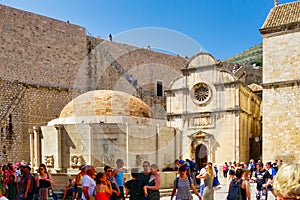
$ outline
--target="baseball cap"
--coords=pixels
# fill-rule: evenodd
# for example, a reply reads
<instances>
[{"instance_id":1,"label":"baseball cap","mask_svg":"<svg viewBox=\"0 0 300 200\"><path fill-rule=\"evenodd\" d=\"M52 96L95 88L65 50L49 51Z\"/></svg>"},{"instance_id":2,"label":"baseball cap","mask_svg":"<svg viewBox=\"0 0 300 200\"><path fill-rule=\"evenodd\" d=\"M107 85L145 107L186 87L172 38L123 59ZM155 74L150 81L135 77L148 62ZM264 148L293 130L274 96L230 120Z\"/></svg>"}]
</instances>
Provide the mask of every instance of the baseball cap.
<instances>
[{"instance_id":1,"label":"baseball cap","mask_svg":"<svg viewBox=\"0 0 300 200\"><path fill-rule=\"evenodd\" d=\"M180 165L184 164L185 161L183 160L179 160L179 164L182 164Z\"/></svg>"}]
</instances>

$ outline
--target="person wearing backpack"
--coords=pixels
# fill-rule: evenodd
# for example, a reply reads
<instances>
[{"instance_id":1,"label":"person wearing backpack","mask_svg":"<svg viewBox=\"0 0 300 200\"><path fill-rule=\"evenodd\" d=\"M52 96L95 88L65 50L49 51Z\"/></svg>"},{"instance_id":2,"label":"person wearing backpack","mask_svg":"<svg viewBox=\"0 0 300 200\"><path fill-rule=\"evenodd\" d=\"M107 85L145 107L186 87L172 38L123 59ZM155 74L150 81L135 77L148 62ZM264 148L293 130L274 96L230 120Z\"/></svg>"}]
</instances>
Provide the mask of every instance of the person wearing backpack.
<instances>
[{"instance_id":1,"label":"person wearing backpack","mask_svg":"<svg viewBox=\"0 0 300 200\"><path fill-rule=\"evenodd\" d=\"M171 196L171 200L172 200L175 194L176 193L176 200L191 200L193 199L191 193L190 194L190 189L192 189L193 193L197 195L199 199L200 200L202 200L199 193L196 190L194 185L193 180L188 174L187 176L187 170L185 165L179 167L179 176L174 179L174 183L173 190ZM177 191L177 194L176 192Z\"/></svg>"},{"instance_id":2,"label":"person wearing backpack","mask_svg":"<svg viewBox=\"0 0 300 200\"><path fill-rule=\"evenodd\" d=\"M196 171L196 165L194 160L195 160L194 156L190 161L189 163L190 165L190 174L192 178L194 183L196 183L196 173L197 169Z\"/></svg>"},{"instance_id":3,"label":"person wearing backpack","mask_svg":"<svg viewBox=\"0 0 300 200\"><path fill-rule=\"evenodd\" d=\"M229 200L251 200L251 197L250 188L248 183L249 182L243 179L243 175L244 171L242 169L238 168L236 171L235 176L235 178L230 182L228 194L226 199Z\"/></svg>"}]
</instances>

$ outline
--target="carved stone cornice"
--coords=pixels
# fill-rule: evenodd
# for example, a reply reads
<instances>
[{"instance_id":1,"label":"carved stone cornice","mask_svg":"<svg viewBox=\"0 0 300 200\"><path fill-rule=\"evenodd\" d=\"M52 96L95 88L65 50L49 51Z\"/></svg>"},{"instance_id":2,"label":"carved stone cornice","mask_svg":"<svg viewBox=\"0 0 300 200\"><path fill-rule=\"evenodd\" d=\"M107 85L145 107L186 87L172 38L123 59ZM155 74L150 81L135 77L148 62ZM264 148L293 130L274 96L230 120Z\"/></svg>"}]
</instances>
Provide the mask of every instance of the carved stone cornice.
<instances>
[{"instance_id":1,"label":"carved stone cornice","mask_svg":"<svg viewBox=\"0 0 300 200\"><path fill-rule=\"evenodd\" d=\"M300 79L295 80L281 81L276 82L266 83L264 83L262 84L263 88L263 89L278 88L289 87L297 85L300 85Z\"/></svg>"},{"instance_id":2,"label":"carved stone cornice","mask_svg":"<svg viewBox=\"0 0 300 200\"><path fill-rule=\"evenodd\" d=\"M300 31L300 22L293 22L291 23L278 26L276 26L265 28L259 30L261 34L268 37L272 36L276 36L274 34L278 35L279 34L287 34L285 33L297 30L295 31ZM270 34L270 35L266 35L268 34Z\"/></svg>"}]
</instances>

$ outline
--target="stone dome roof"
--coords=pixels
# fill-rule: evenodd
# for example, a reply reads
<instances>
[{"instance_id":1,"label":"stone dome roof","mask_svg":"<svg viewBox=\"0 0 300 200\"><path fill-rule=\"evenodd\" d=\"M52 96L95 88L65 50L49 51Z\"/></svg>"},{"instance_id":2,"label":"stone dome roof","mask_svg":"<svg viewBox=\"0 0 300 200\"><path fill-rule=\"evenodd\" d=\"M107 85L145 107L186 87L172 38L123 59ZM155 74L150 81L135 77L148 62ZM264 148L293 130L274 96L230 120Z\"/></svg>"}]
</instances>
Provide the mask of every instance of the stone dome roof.
<instances>
[{"instance_id":1,"label":"stone dome roof","mask_svg":"<svg viewBox=\"0 0 300 200\"><path fill-rule=\"evenodd\" d=\"M143 117L152 118L151 110L145 102L138 98L124 92L108 90L97 90L93 91L89 91L77 97L67 104L63 109L60 114L59 118L73 117L86 116L126 116Z\"/></svg>"}]
</instances>

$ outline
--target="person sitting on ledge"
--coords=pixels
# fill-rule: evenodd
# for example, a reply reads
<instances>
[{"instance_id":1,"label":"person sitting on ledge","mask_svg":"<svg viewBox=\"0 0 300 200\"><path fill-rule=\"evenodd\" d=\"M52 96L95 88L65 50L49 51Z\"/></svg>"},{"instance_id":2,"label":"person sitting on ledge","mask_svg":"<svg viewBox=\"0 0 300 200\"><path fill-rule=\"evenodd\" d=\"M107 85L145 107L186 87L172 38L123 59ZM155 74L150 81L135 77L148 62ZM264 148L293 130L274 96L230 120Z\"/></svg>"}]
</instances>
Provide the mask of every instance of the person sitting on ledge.
<instances>
[{"instance_id":1,"label":"person sitting on ledge","mask_svg":"<svg viewBox=\"0 0 300 200\"><path fill-rule=\"evenodd\" d=\"M73 178L69 178L69 183L66 188L65 187L64 194L62 200L65 200L67 196L67 193L68 195L70 191L72 195L72 200L76 198L75 197L76 192L75 187L74 188L75 183Z\"/></svg>"}]
</instances>

